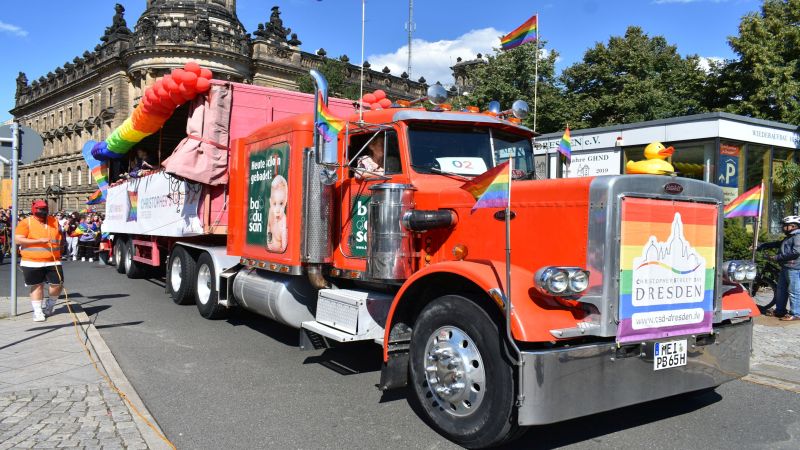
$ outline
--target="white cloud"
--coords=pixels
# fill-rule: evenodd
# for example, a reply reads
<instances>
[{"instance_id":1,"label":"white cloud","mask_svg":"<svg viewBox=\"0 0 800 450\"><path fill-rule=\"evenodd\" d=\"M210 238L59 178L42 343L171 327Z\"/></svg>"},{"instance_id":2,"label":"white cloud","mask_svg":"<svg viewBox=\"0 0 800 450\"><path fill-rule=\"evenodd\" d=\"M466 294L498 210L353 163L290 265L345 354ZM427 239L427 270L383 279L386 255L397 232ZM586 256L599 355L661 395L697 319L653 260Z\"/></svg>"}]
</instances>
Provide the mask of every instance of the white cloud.
<instances>
[{"instance_id":1,"label":"white cloud","mask_svg":"<svg viewBox=\"0 0 800 450\"><path fill-rule=\"evenodd\" d=\"M455 64L458 57L468 60L474 59L478 53L487 54L493 54L493 48L500 48L500 36L507 34L492 27L470 31L452 40L427 41L415 38L412 42L412 79L417 80L420 76L424 76L428 83L432 84L438 81L445 85L451 85L453 81L451 67ZM408 54L408 46L405 45L390 53L371 55L367 57L372 69L380 70L385 66L389 67L394 75L399 75L407 70Z\"/></svg>"},{"instance_id":2,"label":"white cloud","mask_svg":"<svg viewBox=\"0 0 800 450\"><path fill-rule=\"evenodd\" d=\"M0 32L5 32L17 36L24 37L28 35L27 31L18 26L10 24L0 21Z\"/></svg>"},{"instance_id":3,"label":"white cloud","mask_svg":"<svg viewBox=\"0 0 800 450\"><path fill-rule=\"evenodd\" d=\"M721 63L725 61L725 59L721 57L699 57L699 66L704 72L709 73L710 71L710 67L711 63Z\"/></svg>"}]
</instances>

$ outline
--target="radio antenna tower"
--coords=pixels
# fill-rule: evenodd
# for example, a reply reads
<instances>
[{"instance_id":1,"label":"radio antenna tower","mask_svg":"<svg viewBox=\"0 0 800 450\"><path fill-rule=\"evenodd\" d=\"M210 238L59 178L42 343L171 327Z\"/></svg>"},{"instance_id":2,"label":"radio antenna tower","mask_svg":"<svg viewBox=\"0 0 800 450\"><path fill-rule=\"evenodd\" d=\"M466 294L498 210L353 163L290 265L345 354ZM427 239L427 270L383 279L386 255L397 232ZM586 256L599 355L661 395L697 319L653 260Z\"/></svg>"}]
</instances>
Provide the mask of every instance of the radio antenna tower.
<instances>
[{"instance_id":1,"label":"radio antenna tower","mask_svg":"<svg viewBox=\"0 0 800 450\"><path fill-rule=\"evenodd\" d=\"M409 0L409 19L405 27L408 32L408 54L407 73L410 77L412 73L412 34L416 27L413 21L413 0Z\"/></svg>"}]
</instances>

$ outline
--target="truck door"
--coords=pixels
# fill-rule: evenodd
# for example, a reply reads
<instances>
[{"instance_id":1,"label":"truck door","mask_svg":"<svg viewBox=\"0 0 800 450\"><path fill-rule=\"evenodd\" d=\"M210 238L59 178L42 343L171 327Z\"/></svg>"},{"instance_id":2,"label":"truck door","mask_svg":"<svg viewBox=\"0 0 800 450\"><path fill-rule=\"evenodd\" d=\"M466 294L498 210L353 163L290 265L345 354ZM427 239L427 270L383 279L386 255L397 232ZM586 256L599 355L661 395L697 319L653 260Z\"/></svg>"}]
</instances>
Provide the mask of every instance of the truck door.
<instances>
[{"instance_id":1,"label":"truck door","mask_svg":"<svg viewBox=\"0 0 800 450\"><path fill-rule=\"evenodd\" d=\"M369 130L360 130L349 135L346 150L347 169L344 175L341 194L341 234L340 249L347 258L365 259L367 254L367 217L370 198L370 187L380 183L405 182L403 172L397 132L389 127ZM360 271L363 264L360 260L357 267L349 267Z\"/></svg>"}]
</instances>

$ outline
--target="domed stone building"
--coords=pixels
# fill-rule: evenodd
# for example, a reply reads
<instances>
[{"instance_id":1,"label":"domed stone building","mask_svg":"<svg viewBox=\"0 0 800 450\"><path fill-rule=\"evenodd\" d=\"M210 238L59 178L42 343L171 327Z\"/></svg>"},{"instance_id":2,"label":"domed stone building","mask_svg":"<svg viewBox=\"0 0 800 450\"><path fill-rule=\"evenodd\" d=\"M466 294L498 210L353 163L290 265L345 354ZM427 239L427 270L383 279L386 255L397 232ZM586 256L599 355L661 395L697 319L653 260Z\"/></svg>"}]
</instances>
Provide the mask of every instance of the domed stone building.
<instances>
[{"instance_id":1,"label":"domed stone building","mask_svg":"<svg viewBox=\"0 0 800 450\"><path fill-rule=\"evenodd\" d=\"M189 61L195 61L213 71L215 78L264 86L296 90L299 79L324 61L325 53L323 49L314 54L302 51L297 34L284 26L278 6L272 7L266 20L250 35L236 15L236 0L147 0L146 9L131 30L125 18L125 8L117 3L110 25L103 32L98 45L40 77L29 81L25 73L20 72L17 81L15 108L10 111L17 121L41 133L45 143L43 156L20 169L20 208L26 210L34 198L47 198L54 201L57 208L73 211L83 208L85 200L96 188L81 155L81 147L89 140L103 140L130 115L146 88L158 78ZM386 69L382 71L365 70L365 91L384 89L392 98L407 99L422 96L427 86L422 78L419 82L411 81L406 74L395 76ZM359 68L342 58L350 83L358 84ZM153 142L160 153L172 148L161 148L162 142Z\"/></svg>"}]
</instances>

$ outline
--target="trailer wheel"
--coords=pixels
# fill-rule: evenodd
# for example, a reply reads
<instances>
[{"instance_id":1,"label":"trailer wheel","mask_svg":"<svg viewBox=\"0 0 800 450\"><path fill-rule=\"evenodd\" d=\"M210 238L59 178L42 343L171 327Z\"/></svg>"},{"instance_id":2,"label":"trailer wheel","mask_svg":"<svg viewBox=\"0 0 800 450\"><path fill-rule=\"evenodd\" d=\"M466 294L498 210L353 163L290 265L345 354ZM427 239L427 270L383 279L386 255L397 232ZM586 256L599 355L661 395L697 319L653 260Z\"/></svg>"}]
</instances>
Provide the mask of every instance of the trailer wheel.
<instances>
[{"instance_id":1,"label":"trailer wheel","mask_svg":"<svg viewBox=\"0 0 800 450\"><path fill-rule=\"evenodd\" d=\"M114 262L117 272L121 274L125 274L125 268L124 263L126 256L125 257L126 250L125 239L120 239L114 242Z\"/></svg>"},{"instance_id":2,"label":"trailer wheel","mask_svg":"<svg viewBox=\"0 0 800 450\"><path fill-rule=\"evenodd\" d=\"M168 290L173 302L179 305L187 305L194 302L195 290L196 268L196 261L183 247L177 246L172 250L169 260L169 269L167 281Z\"/></svg>"},{"instance_id":3,"label":"trailer wheel","mask_svg":"<svg viewBox=\"0 0 800 450\"><path fill-rule=\"evenodd\" d=\"M415 400L431 426L439 432L456 443L469 448L486 447L500 444L520 435L515 413L515 396L513 367L505 358L500 328L487 312L469 299L455 295L446 295L431 302L421 312L413 328L410 353L410 372Z\"/></svg>"},{"instance_id":4,"label":"trailer wheel","mask_svg":"<svg viewBox=\"0 0 800 450\"><path fill-rule=\"evenodd\" d=\"M131 279L144 278L147 273L147 268L143 264L133 260L133 255L135 254L134 245L132 240L127 240L124 255L124 268L126 276Z\"/></svg>"},{"instance_id":5,"label":"trailer wheel","mask_svg":"<svg viewBox=\"0 0 800 450\"><path fill-rule=\"evenodd\" d=\"M211 257L206 253L202 253L197 263L197 273L195 286L196 292L195 299L199 312L204 318L212 320L223 318L227 316L228 309L218 303L218 292L216 288L216 279L213 261Z\"/></svg>"}]
</instances>

